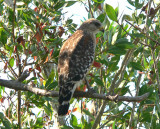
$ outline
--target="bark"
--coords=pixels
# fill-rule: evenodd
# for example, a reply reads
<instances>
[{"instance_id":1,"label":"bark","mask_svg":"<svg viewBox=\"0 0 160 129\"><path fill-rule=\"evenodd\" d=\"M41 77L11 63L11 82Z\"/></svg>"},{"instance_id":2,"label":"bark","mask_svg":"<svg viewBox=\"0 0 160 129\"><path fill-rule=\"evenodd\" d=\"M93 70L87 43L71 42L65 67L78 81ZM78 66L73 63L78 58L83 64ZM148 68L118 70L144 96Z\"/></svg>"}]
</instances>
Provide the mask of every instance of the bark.
<instances>
[{"instance_id":1,"label":"bark","mask_svg":"<svg viewBox=\"0 0 160 129\"><path fill-rule=\"evenodd\" d=\"M35 87L25 84L22 83L17 81L11 80L6 80L0 79L0 85L8 88L17 90L28 91L38 95L52 97L58 97L59 95L58 91L53 91L42 89ZM114 101L118 102L119 101L136 102L142 101L146 99L149 95L149 93L146 93L140 96L133 97L127 96L118 96L116 95L114 96L102 94L94 93L91 94L91 92L76 91L73 96L74 97L76 98L83 97L87 98L100 99Z\"/></svg>"}]
</instances>

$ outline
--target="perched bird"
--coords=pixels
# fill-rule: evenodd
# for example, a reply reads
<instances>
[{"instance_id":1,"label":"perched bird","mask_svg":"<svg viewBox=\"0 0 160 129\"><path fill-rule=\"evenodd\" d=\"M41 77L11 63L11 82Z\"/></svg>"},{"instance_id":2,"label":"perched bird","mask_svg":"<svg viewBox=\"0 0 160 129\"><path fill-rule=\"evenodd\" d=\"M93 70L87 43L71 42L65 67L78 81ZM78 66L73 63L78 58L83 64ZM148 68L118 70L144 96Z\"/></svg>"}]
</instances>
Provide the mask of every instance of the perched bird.
<instances>
[{"instance_id":1,"label":"perched bird","mask_svg":"<svg viewBox=\"0 0 160 129\"><path fill-rule=\"evenodd\" d=\"M73 35L66 40L63 45L61 49L59 55L58 64L58 68L59 86L60 86L59 93L59 101L58 114L59 116L63 116L67 114L69 107L69 103L77 86L81 86L80 85L87 73L89 69L93 62L95 53L96 42L96 38L95 34L101 30L102 29L102 25L100 21L93 18L91 18L82 23L82 24Z\"/></svg>"}]
</instances>

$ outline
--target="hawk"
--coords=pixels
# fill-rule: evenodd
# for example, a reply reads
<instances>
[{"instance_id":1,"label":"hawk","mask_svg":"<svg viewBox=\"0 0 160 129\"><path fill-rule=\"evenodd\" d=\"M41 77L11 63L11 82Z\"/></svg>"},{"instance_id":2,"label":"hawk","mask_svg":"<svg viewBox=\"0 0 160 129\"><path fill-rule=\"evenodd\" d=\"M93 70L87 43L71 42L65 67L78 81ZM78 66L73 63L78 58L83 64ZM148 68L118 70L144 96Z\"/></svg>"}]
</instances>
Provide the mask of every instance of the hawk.
<instances>
[{"instance_id":1,"label":"hawk","mask_svg":"<svg viewBox=\"0 0 160 129\"><path fill-rule=\"evenodd\" d=\"M58 81L60 89L59 90L59 101L58 114L59 116L63 116L67 114L69 107L69 103L77 86L79 86L83 80L89 70L89 69L93 62L95 53L96 41L96 35L94 35L102 29L102 25L100 21L93 18L91 18L82 23L82 24L73 35L66 40L61 48L59 55L58 64L58 75L59 81Z\"/></svg>"}]
</instances>

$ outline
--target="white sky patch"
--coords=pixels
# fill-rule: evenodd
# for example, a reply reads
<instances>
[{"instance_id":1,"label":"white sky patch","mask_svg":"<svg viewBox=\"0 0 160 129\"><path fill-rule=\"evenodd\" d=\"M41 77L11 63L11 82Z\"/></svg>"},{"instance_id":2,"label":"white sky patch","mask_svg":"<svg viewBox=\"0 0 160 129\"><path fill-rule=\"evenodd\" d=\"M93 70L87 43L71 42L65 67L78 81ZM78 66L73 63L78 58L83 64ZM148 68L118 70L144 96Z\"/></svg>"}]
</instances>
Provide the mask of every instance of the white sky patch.
<instances>
[{"instance_id":1,"label":"white sky patch","mask_svg":"<svg viewBox=\"0 0 160 129\"><path fill-rule=\"evenodd\" d=\"M81 3L77 2L72 6L68 7L63 10L63 12L68 12L65 15L65 17L66 19L72 16L73 22L74 23L78 24L79 26L81 23L81 21L85 21L83 20L88 19L88 13L85 8L85 6ZM119 7L119 17L122 13L125 14L131 15L133 12L134 11L129 9L129 8L133 9L134 9L133 6L129 5L127 1L128 0L120 0L108 1L106 0L104 3L104 7L106 3L110 5L114 8ZM128 9L127 6L129 7Z\"/></svg>"},{"instance_id":2,"label":"white sky patch","mask_svg":"<svg viewBox=\"0 0 160 129\"><path fill-rule=\"evenodd\" d=\"M88 12L86 10L84 5L78 2L76 2L73 6L67 7L63 10L63 12L67 12L65 15L65 17L66 19L72 17L73 23L75 23L79 25L81 24L81 20L88 19Z\"/></svg>"}]
</instances>

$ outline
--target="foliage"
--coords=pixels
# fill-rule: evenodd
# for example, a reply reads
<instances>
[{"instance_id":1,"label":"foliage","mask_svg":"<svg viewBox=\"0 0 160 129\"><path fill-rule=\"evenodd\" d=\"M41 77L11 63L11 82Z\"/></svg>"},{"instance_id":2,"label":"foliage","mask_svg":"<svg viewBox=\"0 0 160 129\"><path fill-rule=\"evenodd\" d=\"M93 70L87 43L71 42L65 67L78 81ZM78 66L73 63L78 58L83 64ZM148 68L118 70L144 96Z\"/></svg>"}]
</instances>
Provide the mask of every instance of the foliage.
<instances>
[{"instance_id":1,"label":"foliage","mask_svg":"<svg viewBox=\"0 0 160 129\"><path fill-rule=\"evenodd\" d=\"M160 114L159 98L160 86L159 73L160 75L159 58L160 54L159 50L160 38L159 40L160 28L160 10L159 12L160 5L157 5L153 2L134 0L127 0L133 15L125 14L119 14L118 7L114 9L111 5L104 3L104 0L82 1L54 0L50 1L25 1L16 1L16 9L13 2L11 5L2 0L0 2L0 50L1 70L10 80L17 80L27 68L33 75L22 82L38 88L58 91L57 72L56 68L57 66L59 51L63 41L76 30L77 26L71 18L64 20L65 15L64 8L69 8L79 1L84 6L88 12L88 18L94 16L102 22L106 31L98 33L96 39L97 42L95 60L93 65L87 77L90 83L99 94L117 94L120 96L139 96L149 92L150 96L146 100L137 102L107 102L98 123L94 123L97 119L98 113L105 102L101 100L80 98L71 100L71 109L65 119L67 125L61 125L63 129L89 129L95 126L101 128L109 127L116 128L142 128L159 128L160 124L159 120ZM24 128L47 128L47 126L53 126L56 122L54 114L56 111L57 99L53 98L36 95L32 93L24 91L19 92L0 86L0 98L3 109L0 113L0 122L1 128ZM18 122L17 107L20 102L21 107L20 116L22 125ZM81 85L78 90L86 91L86 86ZM17 99L20 98L21 102Z\"/></svg>"}]
</instances>

